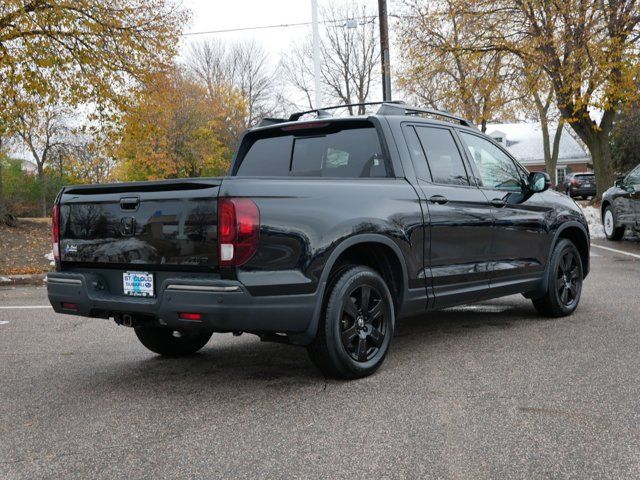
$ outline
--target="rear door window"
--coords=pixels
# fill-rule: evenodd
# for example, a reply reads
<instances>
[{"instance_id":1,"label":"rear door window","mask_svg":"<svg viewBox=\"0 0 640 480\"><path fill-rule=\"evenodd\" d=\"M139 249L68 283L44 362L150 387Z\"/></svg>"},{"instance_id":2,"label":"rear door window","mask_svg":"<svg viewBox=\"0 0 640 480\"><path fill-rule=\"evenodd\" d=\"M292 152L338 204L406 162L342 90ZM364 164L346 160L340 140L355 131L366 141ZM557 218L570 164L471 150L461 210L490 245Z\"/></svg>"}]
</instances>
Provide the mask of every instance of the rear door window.
<instances>
[{"instance_id":1,"label":"rear door window","mask_svg":"<svg viewBox=\"0 0 640 480\"><path fill-rule=\"evenodd\" d=\"M293 176L351 178L382 177L390 177L390 170L382 149L377 130L371 126L359 128L348 128L324 132L320 129L309 131L300 130L294 134L258 139L254 141L245 155L236 173L237 176Z\"/></svg>"},{"instance_id":2,"label":"rear door window","mask_svg":"<svg viewBox=\"0 0 640 480\"><path fill-rule=\"evenodd\" d=\"M462 157L459 151L451 131L445 128L427 127L416 127L416 131L423 150L426 157L426 161L430 171L433 183L459 185L469 186L469 181Z\"/></svg>"}]
</instances>

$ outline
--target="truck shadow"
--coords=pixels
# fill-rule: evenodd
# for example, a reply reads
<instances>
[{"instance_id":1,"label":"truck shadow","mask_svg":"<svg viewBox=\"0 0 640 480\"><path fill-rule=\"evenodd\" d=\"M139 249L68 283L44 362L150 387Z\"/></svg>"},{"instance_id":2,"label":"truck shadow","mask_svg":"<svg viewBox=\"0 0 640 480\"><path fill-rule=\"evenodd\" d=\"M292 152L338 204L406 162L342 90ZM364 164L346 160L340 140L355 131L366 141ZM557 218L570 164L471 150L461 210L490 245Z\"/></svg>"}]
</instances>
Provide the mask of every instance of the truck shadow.
<instances>
[{"instance_id":1,"label":"truck shadow","mask_svg":"<svg viewBox=\"0 0 640 480\"><path fill-rule=\"evenodd\" d=\"M137 362L125 357L119 361L116 368L93 378L124 389L134 383L155 390L153 385L162 384L165 392L196 388L203 394L222 391L231 388L258 390L262 388L286 391L292 388L323 385L325 381L338 384L342 382L325 379L310 361L304 348L271 343L262 343L255 337L248 335L231 341L230 336L214 335L208 345L201 351L193 356L177 359L168 359L151 355ZM544 321L526 301L517 303L481 304L445 310L402 320L399 331L393 340L391 354L381 371L374 377L398 374L399 369L410 368L416 352L422 352L452 339L464 349L465 342L475 342L478 336L504 335L504 331L523 323Z\"/></svg>"}]
</instances>

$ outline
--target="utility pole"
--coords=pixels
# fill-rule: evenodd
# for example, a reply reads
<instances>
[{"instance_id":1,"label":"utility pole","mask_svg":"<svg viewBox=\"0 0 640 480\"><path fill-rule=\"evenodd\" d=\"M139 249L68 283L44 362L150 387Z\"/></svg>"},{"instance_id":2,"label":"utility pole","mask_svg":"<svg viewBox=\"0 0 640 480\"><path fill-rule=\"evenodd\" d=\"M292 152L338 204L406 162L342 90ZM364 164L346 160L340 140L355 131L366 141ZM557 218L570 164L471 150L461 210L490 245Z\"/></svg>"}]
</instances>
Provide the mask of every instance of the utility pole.
<instances>
[{"instance_id":1,"label":"utility pole","mask_svg":"<svg viewBox=\"0 0 640 480\"><path fill-rule=\"evenodd\" d=\"M390 58L389 49L388 20L387 9L387 4L386 0L378 0L380 33L381 59L383 95L383 101L392 101L391 84Z\"/></svg>"},{"instance_id":2,"label":"utility pole","mask_svg":"<svg viewBox=\"0 0 640 480\"><path fill-rule=\"evenodd\" d=\"M311 0L312 16L313 55L315 88L315 108L318 109L322 107L321 73L320 60L320 43L318 21L318 5L317 0Z\"/></svg>"}]
</instances>

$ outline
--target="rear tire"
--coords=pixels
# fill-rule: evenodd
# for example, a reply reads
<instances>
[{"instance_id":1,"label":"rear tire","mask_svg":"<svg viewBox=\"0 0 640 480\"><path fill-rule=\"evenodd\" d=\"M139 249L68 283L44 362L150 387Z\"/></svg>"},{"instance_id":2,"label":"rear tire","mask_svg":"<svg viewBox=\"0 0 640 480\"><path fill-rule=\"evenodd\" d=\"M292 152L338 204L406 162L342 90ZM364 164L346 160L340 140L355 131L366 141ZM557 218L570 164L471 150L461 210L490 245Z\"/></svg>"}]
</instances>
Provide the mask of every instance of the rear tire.
<instances>
[{"instance_id":1,"label":"rear tire","mask_svg":"<svg viewBox=\"0 0 640 480\"><path fill-rule=\"evenodd\" d=\"M200 330L179 330L149 326L134 327L136 336L143 345L152 352L169 357L179 357L193 354L205 346L211 337L213 332Z\"/></svg>"},{"instance_id":2,"label":"rear tire","mask_svg":"<svg viewBox=\"0 0 640 480\"><path fill-rule=\"evenodd\" d=\"M616 226L616 219L615 214L611 205L608 205L605 209L602 219L605 235L608 240L617 241L622 239L624 235L625 230L625 226Z\"/></svg>"},{"instance_id":3,"label":"rear tire","mask_svg":"<svg viewBox=\"0 0 640 480\"><path fill-rule=\"evenodd\" d=\"M390 292L385 282L379 274L368 267L356 266L345 270L327 290L317 334L313 342L307 348L311 360L325 375L343 379L352 379L365 377L375 372L383 362L388 352L395 321L393 304Z\"/></svg>"},{"instance_id":4,"label":"rear tire","mask_svg":"<svg viewBox=\"0 0 640 480\"><path fill-rule=\"evenodd\" d=\"M542 297L532 300L533 305L540 314L550 317L560 317L572 314L578 306L582 289L583 275L582 263L580 254L574 244L569 239L561 239L554 248L547 273L548 277L547 292Z\"/></svg>"}]
</instances>

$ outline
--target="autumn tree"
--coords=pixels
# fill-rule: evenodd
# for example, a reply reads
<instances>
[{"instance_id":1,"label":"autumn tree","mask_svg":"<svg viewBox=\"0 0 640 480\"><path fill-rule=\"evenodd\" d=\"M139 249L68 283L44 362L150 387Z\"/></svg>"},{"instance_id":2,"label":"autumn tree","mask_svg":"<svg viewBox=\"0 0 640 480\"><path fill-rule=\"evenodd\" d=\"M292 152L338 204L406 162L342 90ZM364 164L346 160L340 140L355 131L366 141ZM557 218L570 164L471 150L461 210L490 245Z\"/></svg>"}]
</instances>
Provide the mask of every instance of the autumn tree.
<instances>
[{"instance_id":1,"label":"autumn tree","mask_svg":"<svg viewBox=\"0 0 640 480\"><path fill-rule=\"evenodd\" d=\"M486 131L487 122L513 116L514 101L520 97L515 88L517 71L514 59L508 52L496 51L478 51L467 48L483 25L472 16L464 13L457 0L407 0L404 5L404 13L399 20L399 49L404 52L398 77L399 85L415 102L432 108L449 110L460 114L481 126L482 131Z\"/></svg>"},{"instance_id":2,"label":"autumn tree","mask_svg":"<svg viewBox=\"0 0 640 480\"><path fill-rule=\"evenodd\" d=\"M283 54L279 67L279 71L287 86L299 94L303 99L299 102L294 99L288 106L292 109L304 108L310 110L314 108L314 79L313 56L312 43L309 38L304 41L293 45Z\"/></svg>"},{"instance_id":3,"label":"autumn tree","mask_svg":"<svg viewBox=\"0 0 640 480\"><path fill-rule=\"evenodd\" d=\"M466 47L472 51L508 52L517 56L531 69L540 69L549 78L561 116L588 148L593 161L598 194L602 194L611 184L613 177L610 142L614 122L620 108L638 99L639 94L635 82L640 74L639 45L640 4L635 0L566 0L560 3L541 0L459 0L459 9L474 18L474 23L483 27L477 30L477 36Z\"/></svg>"},{"instance_id":4,"label":"autumn tree","mask_svg":"<svg viewBox=\"0 0 640 480\"><path fill-rule=\"evenodd\" d=\"M227 172L236 140L230 140L230 126L235 115L246 115L246 107L240 94L230 86L217 88L215 97L209 97L205 87L193 81L181 67L175 67L158 75L138 96L125 115L122 140L117 152L119 177L128 180L139 180L217 175Z\"/></svg>"},{"instance_id":5,"label":"autumn tree","mask_svg":"<svg viewBox=\"0 0 640 480\"><path fill-rule=\"evenodd\" d=\"M60 151L51 162L51 169L57 169L60 176L64 176L69 181L73 183L104 183L112 180L115 167L115 139L112 135L110 127L101 130L89 129L88 133L83 131L75 132L66 148Z\"/></svg>"},{"instance_id":6,"label":"autumn tree","mask_svg":"<svg viewBox=\"0 0 640 480\"><path fill-rule=\"evenodd\" d=\"M539 68L532 68L519 62L516 72L518 76L517 84L519 110L523 112L527 118L532 119L540 124L543 146L543 153L546 172L550 175L553 184L557 184L557 166L560 144L565 127L565 121L561 117L556 106L554 89L545 73ZM514 61L518 61L517 57Z\"/></svg>"},{"instance_id":7,"label":"autumn tree","mask_svg":"<svg viewBox=\"0 0 640 480\"><path fill-rule=\"evenodd\" d=\"M243 128L247 128L254 125L262 118L271 115L275 107L273 100L275 73L269 61L269 57L263 46L255 40L249 40L241 42L227 43L212 39L196 42L190 45L186 65L196 80L206 86L209 97L213 98L217 95L220 88L225 89L231 85L238 91L247 107Z\"/></svg>"},{"instance_id":8,"label":"autumn tree","mask_svg":"<svg viewBox=\"0 0 640 480\"><path fill-rule=\"evenodd\" d=\"M0 102L5 108L0 110L0 121L5 127L5 135L11 135L18 115L24 110L33 110L48 104L65 104L72 107L82 104L94 104L96 113L107 116L115 114L127 100L128 93L146 80L150 73L168 64L175 54L181 29L187 18L185 13L171 0L75 0L71 1L49 0L3 0L0 4ZM13 104L18 110L6 108L7 104ZM33 104L32 99L39 99L40 104Z\"/></svg>"},{"instance_id":9,"label":"autumn tree","mask_svg":"<svg viewBox=\"0 0 640 480\"><path fill-rule=\"evenodd\" d=\"M32 109L20 108L16 116L14 130L24 147L28 149L37 168L37 176L40 184L41 192L40 213L43 217L47 215L48 203L46 188L45 168L54 157L62 155L63 150L70 145L71 130L70 119L72 112L66 107L59 105L43 105L41 108L32 108L40 103L38 101L28 102Z\"/></svg>"},{"instance_id":10,"label":"autumn tree","mask_svg":"<svg viewBox=\"0 0 640 480\"><path fill-rule=\"evenodd\" d=\"M367 6L352 1L341 3L335 2L328 4L322 13L321 43L320 47L323 96L341 104L361 103L369 101L373 89L377 83L380 61L380 55L377 25L374 21L376 14ZM290 86L303 96L306 101L311 103L313 88L313 56L310 38L301 44L293 45L289 53L284 56L281 68ZM359 107L355 113L361 114L365 112L365 107ZM349 107L349 112L354 113L353 109Z\"/></svg>"},{"instance_id":11,"label":"autumn tree","mask_svg":"<svg viewBox=\"0 0 640 480\"><path fill-rule=\"evenodd\" d=\"M636 166L640 164L640 103L636 103L626 106L618 117L613 127L611 137L612 165L613 171L615 175L624 175Z\"/></svg>"},{"instance_id":12,"label":"autumn tree","mask_svg":"<svg viewBox=\"0 0 640 480\"><path fill-rule=\"evenodd\" d=\"M1 116L0 119L0 224L5 223L3 224L13 225L14 221L14 217L9 214L5 205L3 185L3 170L5 167L6 154L5 156L5 148L7 136Z\"/></svg>"}]
</instances>

